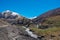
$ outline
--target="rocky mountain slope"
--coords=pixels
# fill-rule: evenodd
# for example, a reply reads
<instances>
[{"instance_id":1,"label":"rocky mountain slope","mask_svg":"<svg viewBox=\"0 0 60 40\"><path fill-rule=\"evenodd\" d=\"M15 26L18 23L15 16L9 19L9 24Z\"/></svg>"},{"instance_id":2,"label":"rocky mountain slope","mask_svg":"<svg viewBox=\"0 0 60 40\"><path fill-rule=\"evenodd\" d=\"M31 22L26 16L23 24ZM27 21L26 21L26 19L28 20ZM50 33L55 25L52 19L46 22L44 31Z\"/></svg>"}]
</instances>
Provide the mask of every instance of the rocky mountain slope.
<instances>
[{"instance_id":1,"label":"rocky mountain slope","mask_svg":"<svg viewBox=\"0 0 60 40\"><path fill-rule=\"evenodd\" d=\"M34 38L28 35L28 34L23 27L24 26L15 25L11 25L11 24L7 22L2 19L0 19L0 40L38 40Z\"/></svg>"},{"instance_id":2,"label":"rocky mountain slope","mask_svg":"<svg viewBox=\"0 0 60 40\"><path fill-rule=\"evenodd\" d=\"M26 25L30 23L30 19L24 17L15 12L13 12L9 10L5 11L0 13L0 18L3 19L12 24L17 24L22 25Z\"/></svg>"},{"instance_id":3,"label":"rocky mountain slope","mask_svg":"<svg viewBox=\"0 0 60 40\"><path fill-rule=\"evenodd\" d=\"M22 16L15 12L10 11L8 10L0 13L0 40L60 40L60 8L56 8L58 9L54 9L47 12L33 19L29 19Z\"/></svg>"},{"instance_id":4,"label":"rocky mountain slope","mask_svg":"<svg viewBox=\"0 0 60 40\"><path fill-rule=\"evenodd\" d=\"M28 20L28 19L18 15L17 13L9 11L8 9L7 11L5 11L1 13L0 14L0 40L39 40L35 38L34 38L29 35L28 34L25 30L27 30L22 27L28 24L26 24ZM26 22L26 20L27 20L27 21Z\"/></svg>"}]
</instances>

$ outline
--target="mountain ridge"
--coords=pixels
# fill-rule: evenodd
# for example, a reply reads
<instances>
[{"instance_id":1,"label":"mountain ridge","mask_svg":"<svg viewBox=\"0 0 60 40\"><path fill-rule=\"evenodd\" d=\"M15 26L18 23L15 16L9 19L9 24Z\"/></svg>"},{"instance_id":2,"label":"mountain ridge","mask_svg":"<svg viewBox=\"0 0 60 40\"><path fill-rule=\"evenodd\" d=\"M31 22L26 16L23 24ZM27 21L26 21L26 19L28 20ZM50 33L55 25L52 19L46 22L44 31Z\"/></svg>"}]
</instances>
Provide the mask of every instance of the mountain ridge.
<instances>
[{"instance_id":1,"label":"mountain ridge","mask_svg":"<svg viewBox=\"0 0 60 40\"><path fill-rule=\"evenodd\" d=\"M0 12L1 16L0 14L0 19L1 17L7 19L8 22L14 22L11 24L23 24L29 26L31 24L36 24L43 23L46 19L46 18L54 16L60 15L60 8L55 8L57 9L53 9L47 12L43 13L43 14L36 17L34 17L30 19L22 16L15 12L14 11L15 15L16 16L12 15L13 13L14 12L9 10L2 12L3 14L3 16Z\"/></svg>"},{"instance_id":2,"label":"mountain ridge","mask_svg":"<svg viewBox=\"0 0 60 40\"><path fill-rule=\"evenodd\" d=\"M38 23L39 22L43 22L44 19L50 17L60 15L59 11L60 13L60 8L55 8L57 9L53 9L47 12L46 12L41 15L37 16L38 17L32 20L33 22L37 22ZM42 21L40 21L40 20L41 20Z\"/></svg>"}]
</instances>

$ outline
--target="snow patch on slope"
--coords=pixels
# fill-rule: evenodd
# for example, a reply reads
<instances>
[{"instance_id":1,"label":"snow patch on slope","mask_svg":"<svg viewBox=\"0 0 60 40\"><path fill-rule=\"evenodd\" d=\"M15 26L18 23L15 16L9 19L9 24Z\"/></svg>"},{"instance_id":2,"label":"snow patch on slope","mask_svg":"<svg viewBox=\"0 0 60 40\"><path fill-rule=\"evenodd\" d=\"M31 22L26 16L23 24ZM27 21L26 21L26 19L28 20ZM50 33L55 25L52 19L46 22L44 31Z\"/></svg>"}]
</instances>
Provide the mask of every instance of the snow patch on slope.
<instances>
[{"instance_id":1,"label":"snow patch on slope","mask_svg":"<svg viewBox=\"0 0 60 40\"><path fill-rule=\"evenodd\" d=\"M33 19L37 17L38 16L33 16L35 17L31 17L28 19Z\"/></svg>"},{"instance_id":2,"label":"snow patch on slope","mask_svg":"<svg viewBox=\"0 0 60 40\"><path fill-rule=\"evenodd\" d=\"M3 10L2 14L6 12L7 13L11 13L11 15L16 16L14 15L19 15L19 13L8 10L4 11Z\"/></svg>"},{"instance_id":3,"label":"snow patch on slope","mask_svg":"<svg viewBox=\"0 0 60 40\"><path fill-rule=\"evenodd\" d=\"M6 10L5 12L10 12L10 10Z\"/></svg>"},{"instance_id":4,"label":"snow patch on slope","mask_svg":"<svg viewBox=\"0 0 60 40\"><path fill-rule=\"evenodd\" d=\"M13 11L11 15L15 15L13 16L18 15L20 15L18 13L14 12Z\"/></svg>"}]
</instances>

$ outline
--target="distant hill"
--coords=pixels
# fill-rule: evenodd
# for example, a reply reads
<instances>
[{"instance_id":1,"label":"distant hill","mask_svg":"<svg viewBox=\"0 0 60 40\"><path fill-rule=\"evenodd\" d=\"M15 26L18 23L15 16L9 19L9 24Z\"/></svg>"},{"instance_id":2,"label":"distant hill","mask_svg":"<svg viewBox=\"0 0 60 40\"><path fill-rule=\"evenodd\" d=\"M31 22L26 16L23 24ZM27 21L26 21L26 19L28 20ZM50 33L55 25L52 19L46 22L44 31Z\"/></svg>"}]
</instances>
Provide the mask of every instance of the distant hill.
<instances>
[{"instance_id":1,"label":"distant hill","mask_svg":"<svg viewBox=\"0 0 60 40\"><path fill-rule=\"evenodd\" d=\"M60 14L60 8L55 8L57 9L54 9L44 13L31 21L35 22L33 23L40 23L44 22L46 18L52 17L55 16L59 16Z\"/></svg>"}]
</instances>

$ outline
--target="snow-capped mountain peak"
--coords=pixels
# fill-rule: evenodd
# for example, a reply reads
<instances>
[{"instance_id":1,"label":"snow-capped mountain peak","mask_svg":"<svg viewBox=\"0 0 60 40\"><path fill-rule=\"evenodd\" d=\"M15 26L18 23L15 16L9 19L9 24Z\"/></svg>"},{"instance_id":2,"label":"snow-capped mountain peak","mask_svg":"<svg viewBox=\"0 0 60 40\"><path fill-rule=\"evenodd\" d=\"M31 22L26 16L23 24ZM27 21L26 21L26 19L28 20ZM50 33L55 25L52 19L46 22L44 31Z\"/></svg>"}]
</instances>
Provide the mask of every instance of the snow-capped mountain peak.
<instances>
[{"instance_id":1,"label":"snow-capped mountain peak","mask_svg":"<svg viewBox=\"0 0 60 40\"><path fill-rule=\"evenodd\" d=\"M5 12L12 12L10 10L6 10Z\"/></svg>"},{"instance_id":2,"label":"snow-capped mountain peak","mask_svg":"<svg viewBox=\"0 0 60 40\"><path fill-rule=\"evenodd\" d=\"M17 17L18 18L22 16L20 15L19 14L19 13L8 10L4 11L3 10L2 14L4 18L12 18L13 19Z\"/></svg>"},{"instance_id":3,"label":"snow-capped mountain peak","mask_svg":"<svg viewBox=\"0 0 60 40\"><path fill-rule=\"evenodd\" d=\"M17 15L19 15L19 13L8 10L4 11L3 10L2 14L7 13L5 14L10 14L14 16Z\"/></svg>"}]
</instances>

